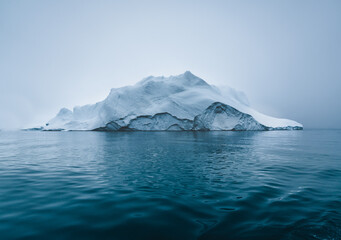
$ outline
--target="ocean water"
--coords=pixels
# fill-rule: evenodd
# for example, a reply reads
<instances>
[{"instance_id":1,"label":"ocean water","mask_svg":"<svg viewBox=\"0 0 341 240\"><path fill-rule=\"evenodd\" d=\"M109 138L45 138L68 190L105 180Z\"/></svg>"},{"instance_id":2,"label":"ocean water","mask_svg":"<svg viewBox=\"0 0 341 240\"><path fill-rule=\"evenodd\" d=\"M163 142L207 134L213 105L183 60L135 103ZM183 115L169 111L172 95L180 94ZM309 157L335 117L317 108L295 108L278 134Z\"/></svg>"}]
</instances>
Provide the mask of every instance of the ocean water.
<instances>
[{"instance_id":1,"label":"ocean water","mask_svg":"<svg viewBox=\"0 0 341 240\"><path fill-rule=\"evenodd\" d=\"M0 239L263 239L341 239L341 130L305 130L300 131L246 132L125 132L115 133L91 132L0 132Z\"/></svg>"}]
</instances>

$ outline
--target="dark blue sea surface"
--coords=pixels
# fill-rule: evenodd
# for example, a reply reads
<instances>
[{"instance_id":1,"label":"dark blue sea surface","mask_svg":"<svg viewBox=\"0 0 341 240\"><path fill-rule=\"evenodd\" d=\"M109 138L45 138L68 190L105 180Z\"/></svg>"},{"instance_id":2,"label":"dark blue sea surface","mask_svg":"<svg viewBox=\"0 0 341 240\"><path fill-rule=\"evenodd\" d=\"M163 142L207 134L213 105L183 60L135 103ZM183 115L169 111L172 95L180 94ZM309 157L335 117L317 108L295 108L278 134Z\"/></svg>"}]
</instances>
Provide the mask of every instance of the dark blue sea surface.
<instances>
[{"instance_id":1,"label":"dark blue sea surface","mask_svg":"<svg viewBox=\"0 0 341 240\"><path fill-rule=\"evenodd\" d=\"M300 131L242 132L119 132L115 133L93 132L0 132L0 239L228 239L341 239L341 130L305 130Z\"/></svg>"}]
</instances>

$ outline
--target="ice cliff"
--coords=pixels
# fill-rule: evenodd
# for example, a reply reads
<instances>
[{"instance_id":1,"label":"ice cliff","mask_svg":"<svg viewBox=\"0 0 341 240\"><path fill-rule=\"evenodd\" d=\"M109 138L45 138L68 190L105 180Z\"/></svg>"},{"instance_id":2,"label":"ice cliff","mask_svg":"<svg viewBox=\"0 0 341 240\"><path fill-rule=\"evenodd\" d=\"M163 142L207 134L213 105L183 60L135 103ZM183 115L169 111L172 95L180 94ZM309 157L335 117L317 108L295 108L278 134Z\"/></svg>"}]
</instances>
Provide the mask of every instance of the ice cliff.
<instances>
[{"instance_id":1,"label":"ice cliff","mask_svg":"<svg viewBox=\"0 0 341 240\"><path fill-rule=\"evenodd\" d=\"M166 77L147 77L134 85L120 88L112 89L106 99L95 104L76 107L72 111L65 108L61 109L59 113L44 126L44 130L87 130L110 131L156 131L160 130L169 131L200 130L259 130L292 129L296 130L304 128L301 124L291 120L274 118L260 113L250 107L244 94L231 88L220 88L210 85L200 78L188 71L181 75Z\"/></svg>"}]
</instances>

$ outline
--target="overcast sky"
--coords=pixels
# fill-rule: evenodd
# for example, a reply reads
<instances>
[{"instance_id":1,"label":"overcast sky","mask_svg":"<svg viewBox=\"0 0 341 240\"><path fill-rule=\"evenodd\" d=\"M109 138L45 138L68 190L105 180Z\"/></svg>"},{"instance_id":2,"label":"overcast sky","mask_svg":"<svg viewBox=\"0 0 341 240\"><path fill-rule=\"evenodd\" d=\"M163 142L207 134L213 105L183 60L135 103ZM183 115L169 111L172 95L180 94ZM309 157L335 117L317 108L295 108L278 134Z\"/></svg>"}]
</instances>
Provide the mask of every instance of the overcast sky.
<instances>
[{"instance_id":1,"label":"overcast sky","mask_svg":"<svg viewBox=\"0 0 341 240\"><path fill-rule=\"evenodd\" d=\"M259 111L272 116L289 118L303 123L305 127L341 128L341 1L321 0L245 1L175 1L83 1L69 0L47 1L1 0L0 5L0 128L18 128L42 125L55 115L62 107L72 108L76 105L82 105L103 100L112 88L132 84L149 75L176 75L188 70L212 84L219 85L227 85L245 92L252 106Z\"/></svg>"}]
</instances>

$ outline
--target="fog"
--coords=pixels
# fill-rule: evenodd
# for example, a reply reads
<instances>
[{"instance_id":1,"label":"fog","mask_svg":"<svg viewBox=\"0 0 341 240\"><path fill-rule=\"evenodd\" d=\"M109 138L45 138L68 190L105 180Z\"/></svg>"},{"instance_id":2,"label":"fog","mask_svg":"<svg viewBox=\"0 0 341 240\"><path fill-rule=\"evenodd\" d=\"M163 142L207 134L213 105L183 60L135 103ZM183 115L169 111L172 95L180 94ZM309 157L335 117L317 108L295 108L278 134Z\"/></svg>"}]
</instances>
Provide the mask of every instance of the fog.
<instances>
[{"instance_id":1,"label":"fog","mask_svg":"<svg viewBox=\"0 0 341 240\"><path fill-rule=\"evenodd\" d=\"M215 85L227 85L245 92L252 107L261 112L272 116L292 119L302 123L307 128L341 128L341 103L340 99L341 81L341 1L303 1L117 1L0 1L0 129L15 129L42 125L54 116L63 107L70 108L103 100L112 88L133 84L149 75L177 75L189 70L194 74Z\"/></svg>"}]
</instances>

